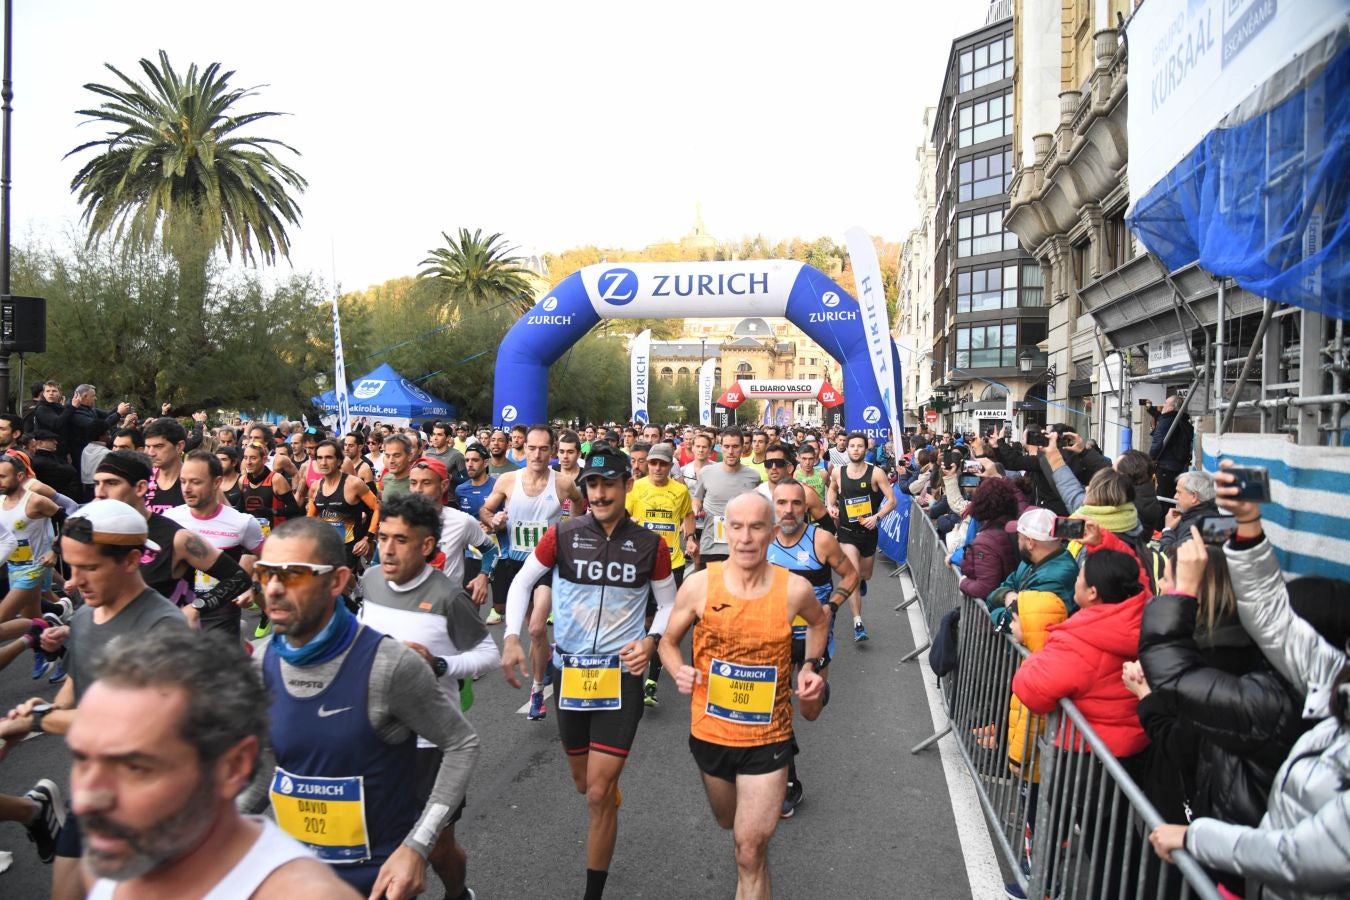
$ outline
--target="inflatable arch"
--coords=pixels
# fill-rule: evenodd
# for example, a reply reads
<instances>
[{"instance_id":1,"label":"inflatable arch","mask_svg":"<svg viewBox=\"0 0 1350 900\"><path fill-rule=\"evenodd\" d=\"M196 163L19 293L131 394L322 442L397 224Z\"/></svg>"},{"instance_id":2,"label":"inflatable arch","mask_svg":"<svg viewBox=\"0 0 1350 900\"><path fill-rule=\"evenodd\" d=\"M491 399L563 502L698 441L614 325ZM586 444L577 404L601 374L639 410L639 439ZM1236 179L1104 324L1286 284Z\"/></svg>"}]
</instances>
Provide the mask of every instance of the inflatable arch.
<instances>
[{"instance_id":1,"label":"inflatable arch","mask_svg":"<svg viewBox=\"0 0 1350 900\"><path fill-rule=\"evenodd\" d=\"M604 318L785 317L842 365L846 426L882 441L889 439L889 426L869 355L867 339L857 301L817 268L800 262L784 260L751 260L726 262L598 264L585 267L564 280L511 327L499 348L495 372L494 407L497 425L547 421L548 367ZM900 371L893 343L888 341L897 379Z\"/></svg>"}]
</instances>

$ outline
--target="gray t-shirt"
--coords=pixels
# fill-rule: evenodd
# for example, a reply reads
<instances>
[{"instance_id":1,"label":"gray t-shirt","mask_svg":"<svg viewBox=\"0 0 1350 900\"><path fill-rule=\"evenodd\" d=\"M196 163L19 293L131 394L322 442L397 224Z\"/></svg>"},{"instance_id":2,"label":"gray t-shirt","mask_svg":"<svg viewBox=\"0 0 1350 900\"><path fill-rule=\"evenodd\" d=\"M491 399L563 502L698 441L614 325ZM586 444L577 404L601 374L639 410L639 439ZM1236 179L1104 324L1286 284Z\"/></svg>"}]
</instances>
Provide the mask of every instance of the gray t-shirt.
<instances>
[{"instance_id":1,"label":"gray t-shirt","mask_svg":"<svg viewBox=\"0 0 1350 900\"><path fill-rule=\"evenodd\" d=\"M759 473L755 470L742 465L730 472L721 464L705 466L691 495L702 502L706 517L699 548L702 553L724 554L729 550L725 538L723 518L727 504L738 495L757 489L761 481Z\"/></svg>"},{"instance_id":2,"label":"gray t-shirt","mask_svg":"<svg viewBox=\"0 0 1350 900\"><path fill-rule=\"evenodd\" d=\"M447 445L446 449L443 453L439 453L429 446L425 450L423 455L441 462L446 467L449 478L453 481L459 473L465 470L465 461L463 455L451 445Z\"/></svg>"},{"instance_id":3,"label":"gray t-shirt","mask_svg":"<svg viewBox=\"0 0 1350 900\"><path fill-rule=\"evenodd\" d=\"M74 680L75 699L77 706L93 679L92 674L98 658L113 640L124 635L139 636L160 628L189 628L186 619L176 607L155 590L148 587L109 621L100 624L94 621L95 608L85 605L76 610L70 622L71 634L67 647L67 670L70 678Z\"/></svg>"}]
</instances>

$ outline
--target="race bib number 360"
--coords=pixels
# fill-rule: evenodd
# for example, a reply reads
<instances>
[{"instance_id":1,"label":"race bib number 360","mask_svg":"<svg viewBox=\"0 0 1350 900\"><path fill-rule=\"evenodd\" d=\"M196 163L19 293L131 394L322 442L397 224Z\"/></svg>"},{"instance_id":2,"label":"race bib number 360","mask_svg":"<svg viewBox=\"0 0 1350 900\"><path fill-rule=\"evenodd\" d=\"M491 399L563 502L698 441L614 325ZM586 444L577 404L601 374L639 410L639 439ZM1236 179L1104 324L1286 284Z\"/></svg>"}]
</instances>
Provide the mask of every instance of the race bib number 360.
<instances>
[{"instance_id":1,"label":"race bib number 360","mask_svg":"<svg viewBox=\"0 0 1350 900\"><path fill-rule=\"evenodd\" d=\"M368 860L371 856L365 821L363 777L359 776L335 778L311 777L293 774L277 767L270 789L270 797L277 823L282 830L308 847L320 860L332 864L358 863Z\"/></svg>"},{"instance_id":2,"label":"race bib number 360","mask_svg":"<svg viewBox=\"0 0 1350 900\"><path fill-rule=\"evenodd\" d=\"M717 718L745 725L767 725L771 723L777 685L777 666L749 666L713 659L709 668L706 714Z\"/></svg>"},{"instance_id":3,"label":"race bib number 360","mask_svg":"<svg viewBox=\"0 0 1350 900\"><path fill-rule=\"evenodd\" d=\"M621 670L618 655L567 655L563 658L562 680L558 703L560 709L578 711L617 710L621 708Z\"/></svg>"}]
</instances>

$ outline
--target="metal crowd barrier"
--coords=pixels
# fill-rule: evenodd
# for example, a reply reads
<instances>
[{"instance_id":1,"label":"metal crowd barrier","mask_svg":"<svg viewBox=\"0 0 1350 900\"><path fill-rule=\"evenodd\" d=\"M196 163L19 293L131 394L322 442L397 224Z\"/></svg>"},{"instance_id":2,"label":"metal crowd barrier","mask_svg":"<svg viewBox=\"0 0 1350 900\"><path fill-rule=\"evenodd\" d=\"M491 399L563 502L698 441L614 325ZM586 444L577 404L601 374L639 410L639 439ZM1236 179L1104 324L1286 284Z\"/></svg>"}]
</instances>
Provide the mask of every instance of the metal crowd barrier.
<instances>
[{"instance_id":1,"label":"metal crowd barrier","mask_svg":"<svg viewBox=\"0 0 1350 900\"><path fill-rule=\"evenodd\" d=\"M917 593L899 609L917 601L931 639L946 612L960 607L958 669L939 681L949 725L910 750L916 754L950 733L973 780L998 853L1028 897L1059 900L1123 898L1221 898L1213 882L1193 858L1183 852L1174 853L1175 864L1162 863L1153 852L1146 836L1164 820L1117 758L1112 755L1070 700L1062 700L1057 711L1043 718L1011 704L1013 675L1029 651L1006 635L996 632L983 602L960 594L958 573L945 562L945 550L931 521L916 507L910 521L907 565ZM929 646L927 641L904 659L915 659ZM1009 732L1014 715L1019 728Z\"/></svg>"}]
</instances>

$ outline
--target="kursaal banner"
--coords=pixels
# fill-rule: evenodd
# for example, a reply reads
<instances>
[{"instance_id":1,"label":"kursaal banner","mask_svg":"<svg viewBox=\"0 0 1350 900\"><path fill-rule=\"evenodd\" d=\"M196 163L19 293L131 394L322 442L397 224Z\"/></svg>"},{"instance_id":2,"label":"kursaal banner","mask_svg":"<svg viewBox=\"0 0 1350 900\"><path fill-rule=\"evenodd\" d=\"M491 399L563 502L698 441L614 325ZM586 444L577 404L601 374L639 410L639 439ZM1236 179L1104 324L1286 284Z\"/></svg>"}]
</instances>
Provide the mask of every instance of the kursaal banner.
<instances>
[{"instance_id":1,"label":"kursaal banner","mask_svg":"<svg viewBox=\"0 0 1350 900\"><path fill-rule=\"evenodd\" d=\"M649 396L650 350L651 334L650 329L642 331L633 342L631 349L630 378L631 389L632 421L640 425L646 424L649 420L648 402Z\"/></svg>"},{"instance_id":2,"label":"kursaal banner","mask_svg":"<svg viewBox=\"0 0 1350 900\"><path fill-rule=\"evenodd\" d=\"M1128 128L1130 204L1132 208L1236 108L1296 56L1333 30L1346 28L1347 10L1344 0L1152 0L1139 6L1128 25L1129 57L1128 85L1130 100Z\"/></svg>"},{"instance_id":3,"label":"kursaal banner","mask_svg":"<svg viewBox=\"0 0 1350 900\"><path fill-rule=\"evenodd\" d=\"M699 370L699 420L701 425L707 427L712 426L712 409L713 395L715 387L714 382L716 363L716 357L704 361Z\"/></svg>"},{"instance_id":4,"label":"kursaal banner","mask_svg":"<svg viewBox=\"0 0 1350 900\"><path fill-rule=\"evenodd\" d=\"M890 439L897 441L901 431L898 415L899 398L896 392L899 372L895 369L897 356L893 349L882 277L875 248L871 238L861 227L854 226L845 233L846 243L857 286L859 311L875 380L884 408L880 410L864 410L864 418L870 423L874 417L879 421L883 415L888 422ZM878 447L885 442L878 438Z\"/></svg>"}]
</instances>

